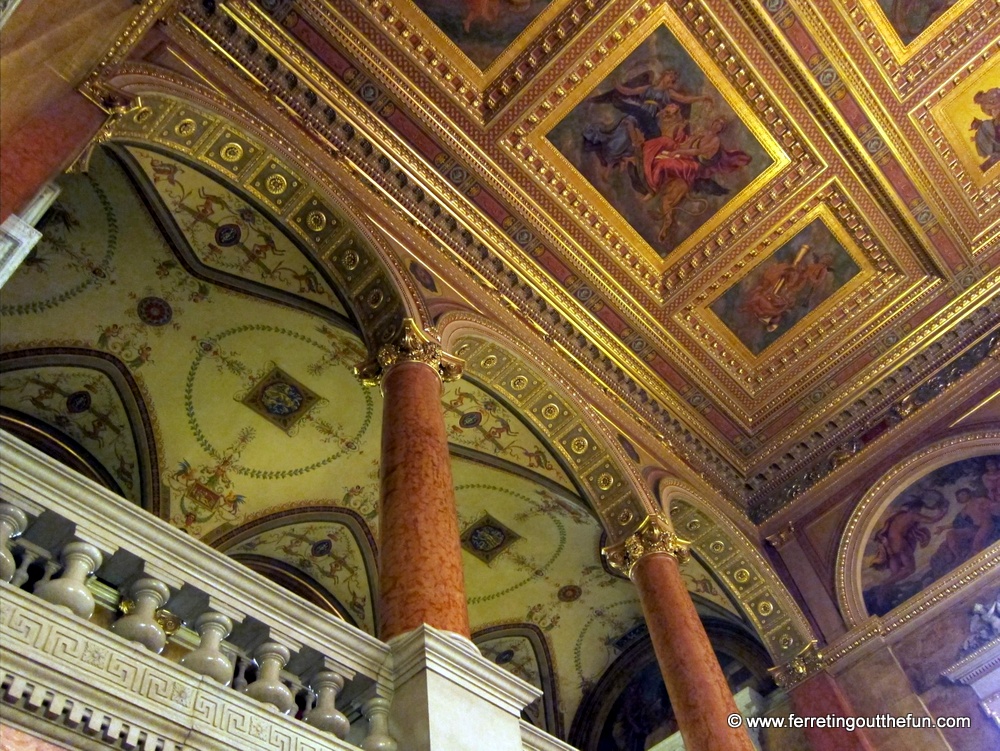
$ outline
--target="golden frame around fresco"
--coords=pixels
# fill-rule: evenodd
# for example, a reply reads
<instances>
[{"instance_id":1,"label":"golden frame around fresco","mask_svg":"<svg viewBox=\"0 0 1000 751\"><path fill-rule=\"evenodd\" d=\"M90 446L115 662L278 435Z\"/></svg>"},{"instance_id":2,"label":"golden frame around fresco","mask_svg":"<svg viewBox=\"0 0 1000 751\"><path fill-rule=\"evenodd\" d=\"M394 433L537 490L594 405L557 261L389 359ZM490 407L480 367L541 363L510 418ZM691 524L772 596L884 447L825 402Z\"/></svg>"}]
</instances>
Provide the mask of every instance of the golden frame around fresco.
<instances>
[{"instance_id":1,"label":"golden frame around fresco","mask_svg":"<svg viewBox=\"0 0 1000 751\"><path fill-rule=\"evenodd\" d=\"M734 275L727 284L700 304L697 309L697 315L705 326L715 332L729 352L735 353L744 367L751 371L755 371L786 349L790 338L794 338L796 334L813 327L836 307L854 294L876 275L871 263L852 239L849 230L838 221L828 203L824 201L805 214L788 229L775 239L769 238L759 247L754 262L745 266L738 276ZM754 355L721 318L710 307L756 269L773 257L775 252L790 241L816 220L820 221L858 267L858 272L791 327L775 341L763 349L759 355Z\"/></svg>"},{"instance_id":2,"label":"golden frame around fresco","mask_svg":"<svg viewBox=\"0 0 1000 751\"><path fill-rule=\"evenodd\" d=\"M536 38L563 9L566 4L565 0L554 0L523 28L514 40L485 68L481 68L412 0L398 0L397 5L398 10L450 64L481 94L515 60L534 42ZM382 27L389 28L383 22Z\"/></svg>"},{"instance_id":3,"label":"golden frame around fresco","mask_svg":"<svg viewBox=\"0 0 1000 751\"><path fill-rule=\"evenodd\" d=\"M939 40L942 31L973 5L975 0L959 0L930 23L909 43L904 42L877 0L859 0L871 23L875 26L882 41L891 53L897 63L902 64L914 57L930 44Z\"/></svg>"},{"instance_id":4,"label":"golden frame around fresco","mask_svg":"<svg viewBox=\"0 0 1000 751\"><path fill-rule=\"evenodd\" d=\"M569 93L561 86L554 92L561 98L524 138L524 143L534 153L526 157L506 139L504 144L514 158L523 163L537 160L551 169L544 179L532 167L525 170L535 182L576 219L576 224L599 244L607 246L607 230L598 227L610 228L622 238L625 246L661 274L714 232L745 205L748 199L789 166L792 160L742 96L738 86L723 74L698 39L676 16L670 6L663 6L639 25ZM665 27L700 69L709 85L713 86L773 162L731 198L693 233L663 257L626 221L622 215L547 138L548 134L634 51L661 27ZM612 256L620 266L644 286L649 283L640 270L625 262L613 251ZM771 93L765 83L747 76L743 88ZM596 215L602 220L596 224L585 219ZM571 191L557 189L560 184L573 187ZM579 195L569 201L566 195L574 191ZM551 95L547 92L541 99L551 101Z\"/></svg>"},{"instance_id":5,"label":"golden frame around fresco","mask_svg":"<svg viewBox=\"0 0 1000 751\"><path fill-rule=\"evenodd\" d=\"M988 116L971 100L977 89L984 90L988 88L987 79L991 83L1000 83L1000 55L994 55L938 100L928 107L930 114L946 141L949 150L941 154L938 147L934 148L937 157L961 184L966 177L978 190L1000 178L1000 160L984 172L980 167L982 157L976 151L971 126L973 117L984 121ZM952 166L955 158L965 173L957 172Z\"/></svg>"}]
</instances>

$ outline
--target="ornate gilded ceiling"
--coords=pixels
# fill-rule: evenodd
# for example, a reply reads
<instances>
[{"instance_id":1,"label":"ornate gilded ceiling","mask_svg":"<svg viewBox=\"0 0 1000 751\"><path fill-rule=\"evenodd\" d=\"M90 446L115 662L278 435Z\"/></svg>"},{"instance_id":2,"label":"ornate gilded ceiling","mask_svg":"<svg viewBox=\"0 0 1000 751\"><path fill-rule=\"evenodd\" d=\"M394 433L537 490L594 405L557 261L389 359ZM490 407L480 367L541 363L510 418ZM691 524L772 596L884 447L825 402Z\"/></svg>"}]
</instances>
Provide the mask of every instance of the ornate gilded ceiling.
<instances>
[{"instance_id":1,"label":"ornate gilded ceiling","mask_svg":"<svg viewBox=\"0 0 1000 751\"><path fill-rule=\"evenodd\" d=\"M90 84L92 91L134 95L153 90L228 91L283 133L290 146L345 169L389 213L419 230L429 247L412 250L432 279L456 264L467 272L465 300L485 289L542 334L587 376L601 382L672 460L680 459L759 521L831 470L832 457L856 453L899 421L899 405L996 327L999 167L995 156L1000 67L997 0L944 3L862 0L845 6L790 2L743 3L488 0L472 3L286 0L189 1L166 8L166 23L129 55L107 60ZM268 201L269 167L255 164L246 189ZM288 165L275 160L275 181Z\"/></svg>"}]
</instances>

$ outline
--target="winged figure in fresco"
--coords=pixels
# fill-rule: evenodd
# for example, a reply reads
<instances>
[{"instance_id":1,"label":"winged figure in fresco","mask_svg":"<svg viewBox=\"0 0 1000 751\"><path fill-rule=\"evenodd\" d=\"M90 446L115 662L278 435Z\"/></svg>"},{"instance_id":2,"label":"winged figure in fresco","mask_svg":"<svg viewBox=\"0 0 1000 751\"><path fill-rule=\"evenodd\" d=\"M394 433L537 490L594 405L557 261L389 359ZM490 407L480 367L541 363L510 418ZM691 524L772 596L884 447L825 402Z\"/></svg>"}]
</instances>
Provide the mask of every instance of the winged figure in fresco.
<instances>
[{"instance_id":1,"label":"winged figure in fresco","mask_svg":"<svg viewBox=\"0 0 1000 751\"><path fill-rule=\"evenodd\" d=\"M605 181L615 169L628 172L632 186L642 199L657 202L660 220L659 241L666 242L676 212L684 201L692 197L725 195L730 191L716 180L716 176L743 168L751 162L750 156L742 151L725 149L722 144L722 135L729 125L728 118L720 116L709 119L704 127L693 129L691 123L692 105L699 102L712 103L711 96L689 92L679 88L677 71L669 67L657 76L650 70L590 99L592 104L609 104L623 114L610 128L591 123L583 131L583 152L597 155ZM690 212L698 214L708 206L702 197L699 202L690 207Z\"/></svg>"},{"instance_id":2,"label":"winged figure in fresco","mask_svg":"<svg viewBox=\"0 0 1000 751\"><path fill-rule=\"evenodd\" d=\"M596 124L588 125L583 132L583 151L596 154L603 168L608 171L636 161L636 151L644 141L663 135L658 117L667 105L674 104L678 106L681 115L686 121L690 116L692 104L699 101L711 102L711 98L705 95L690 94L678 86L678 72L670 67L658 75L651 70L637 75L608 91L590 98L592 104L610 104L623 114L611 127L606 128Z\"/></svg>"},{"instance_id":3,"label":"winged figure in fresco","mask_svg":"<svg viewBox=\"0 0 1000 751\"><path fill-rule=\"evenodd\" d=\"M971 129L975 132L974 139L977 151L984 160L979 167L984 173L1000 161L1000 86L975 93L973 100L989 118L985 120L974 118L972 122Z\"/></svg>"}]
</instances>

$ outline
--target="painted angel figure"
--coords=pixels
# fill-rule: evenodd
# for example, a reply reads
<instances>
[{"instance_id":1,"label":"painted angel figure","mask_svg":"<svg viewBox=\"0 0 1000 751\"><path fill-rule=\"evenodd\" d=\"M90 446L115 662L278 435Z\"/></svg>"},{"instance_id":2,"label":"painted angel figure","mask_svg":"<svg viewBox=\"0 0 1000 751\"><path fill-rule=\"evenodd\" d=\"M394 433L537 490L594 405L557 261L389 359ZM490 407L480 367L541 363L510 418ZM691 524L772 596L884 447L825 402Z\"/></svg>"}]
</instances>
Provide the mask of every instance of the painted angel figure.
<instances>
[{"instance_id":1,"label":"painted angel figure","mask_svg":"<svg viewBox=\"0 0 1000 751\"><path fill-rule=\"evenodd\" d=\"M970 128L975 132L974 139L977 152L985 160L980 164L980 168L984 173L1000 161L1000 87L995 87L984 91L980 91L975 94L973 100L989 118L984 120L974 117Z\"/></svg>"},{"instance_id":2,"label":"painted angel figure","mask_svg":"<svg viewBox=\"0 0 1000 751\"><path fill-rule=\"evenodd\" d=\"M973 616L970 622L970 635L963 644L962 651L971 652L1000 636L1000 593L998 593L996 600L987 606L977 602L973 607Z\"/></svg>"}]
</instances>

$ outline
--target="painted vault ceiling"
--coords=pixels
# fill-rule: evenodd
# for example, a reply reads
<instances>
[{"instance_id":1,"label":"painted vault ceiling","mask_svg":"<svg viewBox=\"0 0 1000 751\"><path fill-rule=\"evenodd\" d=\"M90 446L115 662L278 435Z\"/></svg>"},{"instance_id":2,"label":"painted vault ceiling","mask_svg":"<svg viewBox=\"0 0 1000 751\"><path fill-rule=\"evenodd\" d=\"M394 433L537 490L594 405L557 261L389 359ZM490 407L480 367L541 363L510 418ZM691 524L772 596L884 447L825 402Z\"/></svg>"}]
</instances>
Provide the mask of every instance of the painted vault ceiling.
<instances>
[{"instance_id":1,"label":"painted vault ceiling","mask_svg":"<svg viewBox=\"0 0 1000 751\"><path fill-rule=\"evenodd\" d=\"M290 140L323 144L331 159L347 165L375 198L431 238L437 253L420 259L431 278L458 264L490 288L634 416L667 454L685 463L756 521L763 520L900 420L900 403L963 357L996 326L999 169L996 141L1000 72L996 0L933 3L914 0L859 0L846 6L797 2L735 3L494 0L478 3L286 0L189 1L169 12L158 41L102 73L111 90L141 74L175 80L192 72L279 102Z\"/></svg>"},{"instance_id":2,"label":"painted vault ceiling","mask_svg":"<svg viewBox=\"0 0 1000 751\"><path fill-rule=\"evenodd\" d=\"M351 368L365 357L365 346L328 273L252 199L171 153L134 146L96 149L86 173L61 177L62 194L42 225L46 236L4 288L0 302L0 418L32 427L39 446L68 445L104 470L105 485L372 634L377 618L378 457L382 416L379 390L362 387ZM458 345L477 360L470 379L446 384L441 404L451 444L472 626L477 642L499 665L546 689L546 699L530 710L535 722L563 736L587 693L641 630L642 616L633 586L607 572L600 560L602 527L571 475L576 463L602 461L593 437L581 441L583 427L565 404L553 418L547 411L555 397L541 377L489 342L467 337ZM703 613L750 627L719 579L695 560L685 568L684 579ZM541 413L536 424L520 411Z\"/></svg>"},{"instance_id":3,"label":"painted vault ceiling","mask_svg":"<svg viewBox=\"0 0 1000 751\"><path fill-rule=\"evenodd\" d=\"M118 107L84 171L61 178L62 196L43 221L44 238L4 289L0 307L0 418L82 457L127 497L369 631L378 618L374 586L381 395L358 384L350 368L416 310L429 323L458 314L522 326L576 378L603 391L621 452L648 478L678 466L752 523L766 521L975 370L997 348L1000 277L1000 14L997 0L856 0L852 3L595 0L343 0L180 0L142 5L163 13L161 24L136 24L83 86L94 99ZM533 720L564 737L578 710L634 641L641 618L632 588L600 566L601 529L594 512L615 519L628 483L578 406L547 380L553 361L526 363L476 333L454 341L468 377L445 388L442 404L452 448L472 626L483 653L547 692ZM773 655L798 653L803 632L746 550L698 507L679 499L671 512L697 554L684 577L703 615L755 629ZM334 206L333 195L366 220L363 228Z\"/></svg>"}]
</instances>

